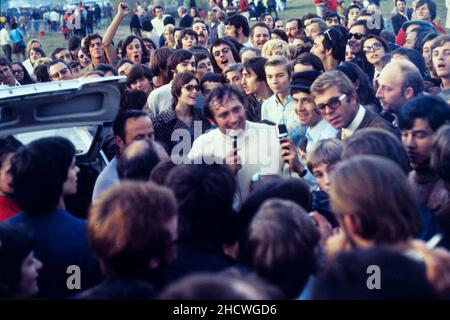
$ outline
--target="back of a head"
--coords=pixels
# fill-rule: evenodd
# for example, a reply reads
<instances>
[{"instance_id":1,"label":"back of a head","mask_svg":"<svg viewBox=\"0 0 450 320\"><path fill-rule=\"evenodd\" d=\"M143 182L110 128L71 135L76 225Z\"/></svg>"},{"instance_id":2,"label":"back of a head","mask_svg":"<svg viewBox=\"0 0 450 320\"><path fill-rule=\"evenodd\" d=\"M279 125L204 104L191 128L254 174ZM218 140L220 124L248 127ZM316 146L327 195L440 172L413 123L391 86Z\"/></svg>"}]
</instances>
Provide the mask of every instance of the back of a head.
<instances>
[{"instance_id":1,"label":"back of a head","mask_svg":"<svg viewBox=\"0 0 450 320\"><path fill-rule=\"evenodd\" d=\"M417 237L422 228L420 215L414 191L407 181L406 175L399 166L392 161L378 156L365 155L353 157L338 164L334 176L330 196L332 211L338 214L341 219L346 214L359 222L356 232L358 236L365 240L388 245L394 245L400 242L409 241L412 237Z\"/></svg>"},{"instance_id":2,"label":"back of a head","mask_svg":"<svg viewBox=\"0 0 450 320\"><path fill-rule=\"evenodd\" d=\"M0 299L17 297L20 293L22 282L22 264L25 259L33 250L33 243L31 237L20 227L5 223L0 223Z\"/></svg>"},{"instance_id":3,"label":"back of a head","mask_svg":"<svg viewBox=\"0 0 450 320\"><path fill-rule=\"evenodd\" d=\"M235 239L227 239L232 235L230 229L234 222L232 206L236 187L234 176L226 165L214 164L197 164L193 165L189 164L184 164L172 169L167 179L166 185L173 190L178 202L180 216L183 218L187 225L188 233L184 235L187 239L206 240L218 245Z\"/></svg>"},{"instance_id":4,"label":"back of a head","mask_svg":"<svg viewBox=\"0 0 450 320\"><path fill-rule=\"evenodd\" d=\"M277 198L292 201L305 209L309 209L311 197L308 185L300 179L284 179L278 180L279 179L265 182L250 193L242 205L240 211L238 218L239 220L239 229L240 237L242 237L254 217L264 202L271 198Z\"/></svg>"},{"instance_id":5,"label":"back of a head","mask_svg":"<svg viewBox=\"0 0 450 320\"><path fill-rule=\"evenodd\" d=\"M411 169L408 156L400 140L393 134L386 130L375 128L366 128L361 130L357 130L354 134L344 141L344 148L342 156L342 160L350 159L357 155L377 155L391 160L397 164L403 170L405 174L408 174Z\"/></svg>"},{"instance_id":6,"label":"back of a head","mask_svg":"<svg viewBox=\"0 0 450 320\"><path fill-rule=\"evenodd\" d=\"M168 263L174 259L173 236L169 230L168 224L176 218L177 212L176 200L171 190L151 183L124 181L119 184L113 186L96 200L91 207L88 218L87 227L90 244L101 263L104 273L109 276L126 276L139 277L144 275L150 270L150 260L157 261L159 267Z\"/></svg>"},{"instance_id":7,"label":"back of a head","mask_svg":"<svg viewBox=\"0 0 450 320\"><path fill-rule=\"evenodd\" d=\"M245 278L226 274L218 274L201 273L197 274L189 275L167 286L158 298L162 300L264 300L273 299L264 282L253 279L249 280Z\"/></svg>"},{"instance_id":8,"label":"back of a head","mask_svg":"<svg viewBox=\"0 0 450 320\"><path fill-rule=\"evenodd\" d=\"M279 199L269 199L262 206L252 221L240 246L240 260L247 266L268 282L279 287L288 299L296 298L301 292L309 276L316 272L316 262L315 249L320 239L320 234L317 228L305 210L293 202Z\"/></svg>"},{"instance_id":9,"label":"back of a head","mask_svg":"<svg viewBox=\"0 0 450 320\"><path fill-rule=\"evenodd\" d=\"M158 163L160 159L156 151L155 152L154 142L150 140L139 140L131 143L124 151L119 160L117 167L117 171L120 179L128 179L140 181L148 181L152 170Z\"/></svg>"},{"instance_id":10,"label":"back of a head","mask_svg":"<svg viewBox=\"0 0 450 320\"><path fill-rule=\"evenodd\" d=\"M48 137L36 140L18 151L12 159L11 170L15 195L17 202L22 209L28 213L33 214L41 214L49 212L56 208L62 195L63 189L63 185L67 178L68 170L75 156L75 149L72 143L64 137Z\"/></svg>"},{"instance_id":11,"label":"back of a head","mask_svg":"<svg viewBox=\"0 0 450 320\"><path fill-rule=\"evenodd\" d=\"M412 299L416 300L431 299L436 299L436 295L427 279L424 265L417 262L400 253L381 247L376 246L366 250L355 250L343 253L336 257L316 280L312 292L312 300L353 300L357 299L368 300L401 300ZM371 290L368 285L374 286Z\"/></svg>"},{"instance_id":12,"label":"back of a head","mask_svg":"<svg viewBox=\"0 0 450 320\"><path fill-rule=\"evenodd\" d=\"M437 130L448 121L450 120L450 109L448 104L445 100L438 96L426 95L421 95L409 100L400 110L398 117L399 128L402 130L411 129L414 125L415 119L421 118L427 120L429 125L433 131Z\"/></svg>"}]
</instances>

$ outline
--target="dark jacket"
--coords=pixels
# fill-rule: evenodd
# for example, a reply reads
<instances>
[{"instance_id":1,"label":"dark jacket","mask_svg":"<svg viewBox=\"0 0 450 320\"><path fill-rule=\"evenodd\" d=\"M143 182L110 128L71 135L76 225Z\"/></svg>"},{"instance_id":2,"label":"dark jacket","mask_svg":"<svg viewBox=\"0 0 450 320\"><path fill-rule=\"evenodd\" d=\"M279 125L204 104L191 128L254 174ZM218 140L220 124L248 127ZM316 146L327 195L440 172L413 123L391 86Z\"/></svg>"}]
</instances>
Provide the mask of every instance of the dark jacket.
<instances>
[{"instance_id":1,"label":"dark jacket","mask_svg":"<svg viewBox=\"0 0 450 320\"><path fill-rule=\"evenodd\" d=\"M356 130L359 130L365 128L379 128L384 129L392 133L398 137L400 138L401 132L400 134L400 130L390 123L385 120L379 115L367 109L366 110L365 114L361 123Z\"/></svg>"},{"instance_id":2,"label":"dark jacket","mask_svg":"<svg viewBox=\"0 0 450 320\"><path fill-rule=\"evenodd\" d=\"M193 22L193 18L188 14L185 15L185 16L181 18L179 23L179 27L184 28L191 28Z\"/></svg>"}]
</instances>

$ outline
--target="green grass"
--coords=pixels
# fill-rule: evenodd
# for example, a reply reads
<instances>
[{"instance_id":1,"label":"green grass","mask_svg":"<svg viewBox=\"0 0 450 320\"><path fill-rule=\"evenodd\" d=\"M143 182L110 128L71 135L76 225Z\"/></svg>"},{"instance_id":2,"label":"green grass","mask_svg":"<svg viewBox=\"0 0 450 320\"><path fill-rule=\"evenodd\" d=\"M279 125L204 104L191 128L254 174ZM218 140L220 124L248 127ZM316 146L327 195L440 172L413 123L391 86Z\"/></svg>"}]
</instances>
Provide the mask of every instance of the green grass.
<instances>
[{"instance_id":1,"label":"green grass","mask_svg":"<svg viewBox=\"0 0 450 320\"><path fill-rule=\"evenodd\" d=\"M311 0L287 0L287 9L280 13L280 17L284 20L295 17L298 18L309 12L315 12L315 8ZM48 55L57 47L61 46L66 47L67 43L61 33L48 33L41 37L36 37L43 42L45 51ZM447 12L445 5L444 0L436 0L438 16L441 18L441 25L445 25L446 14ZM129 33L128 20L125 20L119 29L114 40L116 44L120 39L124 39ZM381 7L384 18L390 18L393 5L392 4L393 0L381 0ZM116 9L118 0L112 0L113 6ZM102 35L105 30L104 30L94 30ZM130 1L130 7L133 2L135 1ZM347 0L345 1L348 3L351 1ZM29 36L24 39L28 40ZM4 53L0 52L0 56Z\"/></svg>"}]
</instances>

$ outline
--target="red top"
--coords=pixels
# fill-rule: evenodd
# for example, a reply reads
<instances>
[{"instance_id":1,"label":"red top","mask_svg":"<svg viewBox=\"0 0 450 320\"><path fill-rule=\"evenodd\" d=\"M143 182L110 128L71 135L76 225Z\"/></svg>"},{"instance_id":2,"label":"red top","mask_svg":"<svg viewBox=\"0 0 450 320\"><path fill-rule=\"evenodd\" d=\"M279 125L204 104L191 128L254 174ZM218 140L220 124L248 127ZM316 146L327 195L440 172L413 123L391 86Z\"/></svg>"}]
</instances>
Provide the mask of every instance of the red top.
<instances>
[{"instance_id":1,"label":"red top","mask_svg":"<svg viewBox=\"0 0 450 320\"><path fill-rule=\"evenodd\" d=\"M2 195L0 195L0 221L6 220L7 219L13 216L20 211L20 209L16 203Z\"/></svg>"},{"instance_id":2,"label":"red top","mask_svg":"<svg viewBox=\"0 0 450 320\"><path fill-rule=\"evenodd\" d=\"M328 10L331 11L337 11L338 5L338 0L328 0Z\"/></svg>"},{"instance_id":3,"label":"red top","mask_svg":"<svg viewBox=\"0 0 450 320\"><path fill-rule=\"evenodd\" d=\"M395 43L398 45L403 46L406 42L406 35L404 30L403 29L401 27L397 35ZM431 22L436 28L439 32L445 34L447 33L445 29L441 26L440 25L433 22Z\"/></svg>"}]
</instances>

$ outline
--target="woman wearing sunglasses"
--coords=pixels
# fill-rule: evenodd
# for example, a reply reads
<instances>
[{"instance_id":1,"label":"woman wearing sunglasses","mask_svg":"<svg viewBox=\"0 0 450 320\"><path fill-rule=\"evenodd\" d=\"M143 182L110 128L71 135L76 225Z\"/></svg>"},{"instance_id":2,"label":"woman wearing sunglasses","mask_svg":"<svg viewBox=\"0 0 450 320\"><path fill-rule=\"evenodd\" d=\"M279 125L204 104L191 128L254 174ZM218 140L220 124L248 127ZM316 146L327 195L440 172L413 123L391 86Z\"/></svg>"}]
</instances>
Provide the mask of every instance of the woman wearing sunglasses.
<instances>
[{"instance_id":1,"label":"woman wearing sunglasses","mask_svg":"<svg viewBox=\"0 0 450 320\"><path fill-rule=\"evenodd\" d=\"M195 108L197 98L200 93L200 88L199 83L192 72L183 72L175 75L172 84L172 107L163 111L152 119L155 132L155 138L163 144L169 154L171 154L173 149L175 155L183 156L188 154L191 148L194 139L210 128L210 124L204 116L201 109ZM180 144L177 148L174 147Z\"/></svg>"},{"instance_id":2,"label":"woman wearing sunglasses","mask_svg":"<svg viewBox=\"0 0 450 320\"><path fill-rule=\"evenodd\" d=\"M374 72L373 81L377 78L380 73L382 68L381 65L381 58L391 51L386 41L379 37L375 35L369 35L366 39L363 44L363 50L365 54L367 61L374 66L375 71Z\"/></svg>"}]
</instances>

